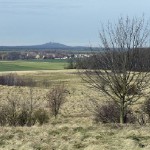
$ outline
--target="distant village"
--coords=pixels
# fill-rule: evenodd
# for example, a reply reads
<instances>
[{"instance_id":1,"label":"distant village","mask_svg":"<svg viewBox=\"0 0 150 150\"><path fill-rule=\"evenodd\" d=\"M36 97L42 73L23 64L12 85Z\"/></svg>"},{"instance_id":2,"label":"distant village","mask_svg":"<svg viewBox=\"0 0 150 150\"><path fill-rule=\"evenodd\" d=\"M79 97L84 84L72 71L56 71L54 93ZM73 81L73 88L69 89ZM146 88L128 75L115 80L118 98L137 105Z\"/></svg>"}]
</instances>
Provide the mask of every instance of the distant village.
<instances>
[{"instance_id":1,"label":"distant village","mask_svg":"<svg viewBox=\"0 0 150 150\"><path fill-rule=\"evenodd\" d=\"M30 51L22 52L24 51L18 52L18 51L16 52L12 51L14 52L9 51L11 52L0 52L0 60L20 60L18 59L22 60L35 59L63 59L78 58L90 57L90 54L84 53L77 54L62 52L57 52L41 51Z\"/></svg>"}]
</instances>

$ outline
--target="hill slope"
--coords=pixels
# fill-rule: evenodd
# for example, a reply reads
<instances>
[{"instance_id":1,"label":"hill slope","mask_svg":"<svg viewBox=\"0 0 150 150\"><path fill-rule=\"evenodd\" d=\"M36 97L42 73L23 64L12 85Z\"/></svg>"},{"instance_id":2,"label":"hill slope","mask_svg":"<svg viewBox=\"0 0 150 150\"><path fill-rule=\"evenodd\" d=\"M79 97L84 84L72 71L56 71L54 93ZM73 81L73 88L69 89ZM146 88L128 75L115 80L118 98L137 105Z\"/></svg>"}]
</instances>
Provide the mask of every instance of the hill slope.
<instances>
[{"instance_id":1,"label":"hill slope","mask_svg":"<svg viewBox=\"0 0 150 150\"><path fill-rule=\"evenodd\" d=\"M79 50L84 51L82 50L86 51L84 50L90 50L90 49L89 47L79 46L69 46L59 43L58 43L51 42L47 43L39 45L22 46L0 46L0 51L15 50L30 50L28 49L33 50L46 50L44 49L49 50Z\"/></svg>"}]
</instances>

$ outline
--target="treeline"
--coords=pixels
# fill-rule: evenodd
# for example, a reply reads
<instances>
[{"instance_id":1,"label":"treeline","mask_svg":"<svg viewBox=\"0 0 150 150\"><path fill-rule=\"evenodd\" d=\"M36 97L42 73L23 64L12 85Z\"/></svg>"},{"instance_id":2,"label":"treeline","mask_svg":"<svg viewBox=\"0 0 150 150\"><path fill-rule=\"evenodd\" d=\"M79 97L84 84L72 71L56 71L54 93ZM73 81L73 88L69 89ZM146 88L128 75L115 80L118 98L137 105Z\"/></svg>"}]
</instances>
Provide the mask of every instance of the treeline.
<instances>
[{"instance_id":1,"label":"treeline","mask_svg":"<svg viewBox=\"0 0 150 150\"><path fill-rule=\"evenodd\" d=\"M127 51L122 51L114 50L106 52L106 51L104 52L102 51L98 53L94 53L93 55L89 57L79 58L73 58L69 60L68 61L69 65L68 66L69 69L108 69L108 70L112 69L111 61L110 60L112 55L113 55L115 59L113 60L115 64L113 69L118 70L120 71L123 66L121 66L125 63L121 62L125 60L124 59L123 57L126 57L126 61L129 62L128 65L125 66L127 70L134 71L145 71L150 68L150 50L149 48L145 49L138 49Z\"/></svg>"}]
</instances>

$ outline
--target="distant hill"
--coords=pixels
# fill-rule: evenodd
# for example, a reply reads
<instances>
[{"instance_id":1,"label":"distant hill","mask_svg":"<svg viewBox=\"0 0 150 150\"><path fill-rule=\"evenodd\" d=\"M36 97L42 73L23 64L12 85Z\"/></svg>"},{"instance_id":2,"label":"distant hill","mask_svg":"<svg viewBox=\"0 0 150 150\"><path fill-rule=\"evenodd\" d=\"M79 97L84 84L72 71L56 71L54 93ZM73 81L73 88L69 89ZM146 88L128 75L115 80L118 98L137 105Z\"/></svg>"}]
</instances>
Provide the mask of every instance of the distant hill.
<instances>
[{"instance_id":1,"label":"distant hill","mask_svg":"<svg viewBox=\"0 0 150 150\"><path fill-rule=\"evenodd\" d=\"M58 48L62 49L66 48L70 48L71 47L63 44L51 42L47 43L41 45L38 45L38 47L49 48L57 48L58 50Z\"/></svg>"},{"instance_id":2,"label":"distant hill","mask_svg":"<svg viewBox=\"0 0 150 150\"><path fill-rule=\"evenodd\" d=\"M89 51L90 49L90 47L78 46L68 46L63 44L52 42L48 42L50 43L47 43L39 45L22 46L0 46L0 51L7 51L12 50L10 51L15 50L67 50L72 51L70 50L85 51Z\"/></svg>"},{"instance_id":3,"label":"distant hill","mask_svg":"<svg viewBox=\"0 0 150 150\"><path fill-rule=\"evenodd\" d=\"M71 47L63 44L51 42L50 42L48 43L47 43L39 45L25 46L20 46L25 48L29 47L27 48L33 48L46 49L67 49Z\"/></svg>"}]
</instances>

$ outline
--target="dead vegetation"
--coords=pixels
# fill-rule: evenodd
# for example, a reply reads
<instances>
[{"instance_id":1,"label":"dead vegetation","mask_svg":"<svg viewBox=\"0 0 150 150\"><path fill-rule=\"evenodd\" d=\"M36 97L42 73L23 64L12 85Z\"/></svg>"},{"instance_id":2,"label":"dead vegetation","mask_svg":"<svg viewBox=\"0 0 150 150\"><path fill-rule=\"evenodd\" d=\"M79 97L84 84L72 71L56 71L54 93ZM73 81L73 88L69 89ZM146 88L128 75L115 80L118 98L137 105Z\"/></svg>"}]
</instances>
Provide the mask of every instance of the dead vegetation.
<instances>
[{"instance_id":1,"label":"dead vegetation","mask_svg":"<svg viewBox=\"0 0 150 150\"><path fill-rule=\"evenodd\" d=\"M30 87L0 86L0 94L1 104L5 104L9 103L10 106L13 106L13 109L8 109L14 112L20 113L16 116L20 118L19 123L21 125L18 125L18 120L15 128L8 125L0 127L0 149L22 149L24 150L29 149L54 150L52 149L71 150L81 149L90 150L97 150L102 149L106 150L119 149L150 149L149 141L150 143L149 130L149 123L144 124L139 124L138 122L134 124L119 125L117 122L113 123L107 122L104 126L101 122L95 123L92 112L87 109L87 104L89 103L89 99L94 97L99 98L100 104L104 104L103 102L104 98L96 93L98 92L92 90L85 86L83 84L77 74L72 71L70 75L70 73L64 71L63 74L61 71L61 77L54 80L49 88L38 87L32 88ZM60 82L63 82L70 94L65 95L65 103L63 103L56 119L50 115L49 110L49 106L47 102L46 94L50 91L52 91L58 86ZM60 76L58 71L48 74L43 74L43 78L44 77L48 79L53 78ZM27 119L28 113L31 113L30 116L36 116L37 120L32 125L27 123ZM45 122L43 125L43 120L45 117ZM12 105L15 101L16 105ZM17 110L15 110L15 106L17 106ZM1 123L5 124L5 120ZM57 95L55 90L54 95ZM2 114L1 117L5 118ZM28 110L26 113L26 109ZM16 117L14 114L14 118Z\"/></svg>"}]
</instances>

